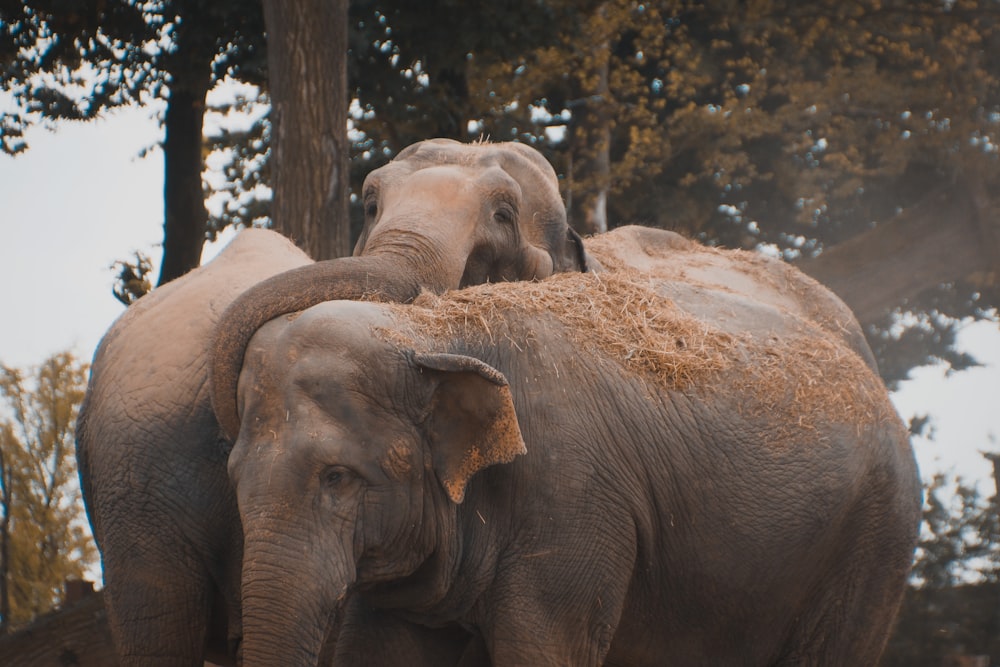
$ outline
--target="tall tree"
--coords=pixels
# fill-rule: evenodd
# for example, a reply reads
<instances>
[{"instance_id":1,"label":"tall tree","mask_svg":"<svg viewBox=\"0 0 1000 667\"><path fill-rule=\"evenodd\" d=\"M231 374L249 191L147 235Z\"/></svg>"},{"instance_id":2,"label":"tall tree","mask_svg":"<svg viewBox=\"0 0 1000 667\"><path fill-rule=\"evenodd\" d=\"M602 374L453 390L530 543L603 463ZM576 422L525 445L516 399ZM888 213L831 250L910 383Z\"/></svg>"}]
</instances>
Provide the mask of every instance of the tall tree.
<instances>
[{"instance_id":1,"label":"tall tree","mask_svg":"<svg viewBox=\"0 0 1000 667\"><path fill-rule=\"evenodd\" d=\"M204 168L202 140L206 93L224 76L256 83L262 82L263 22L257 0L231 0L223 4L196 0L163 0L141 4L127 0L86 0L68 5L57 0L2 1L0 11L0 87L14 96L18 108L0 122L0 144L8 154L25 150L24 130L34 124L68 120L89 120L116 106L164 99L164 239L159 284L166 283L198 265L207 230L202 178Z\"/></svg>"},{"instance_id":2,"label":"tall tree","mask_svg":"<svg viewBox=\"0 0 1000 667\"><path fill-rule=\"evenodd\" d=\"M1000 650L1000 526L1000 495L984 499L975 486L949 476L936 475L925 489L925 506L922 533L910 586L904 599L897 625L882 661L884 666L939 667L949 655L963 654L996 656ZM987 454L987 458L996 460L997 454Z\"/></svg>"},{"instance_id":3,"label":"tall tree","mask_svg":"<svg viewBox=\"0 0 1000 667\"><path fill-rule=\"evenodd\" d=\"M69 353L57 353L29 372L0 365L0 395L3 399L2 413L11 417L0 420L0 587L0 630L5 632L59 603L66 578L83 578L88 568L96 564L97 552L87 528L78 488L73 444L76 418L86 387L87 365L79 362Z\"/></svg>"},{"instance_id":4,"label":"tall tree","mask_svg":"<svg viewBox=\"0 0 1000 667\"><path fill-rule=\"evenodd\" d=\"M348 0L298 0L291 2L263 0L268 40L268 53L273 189L271 213L274 228L292 239L315 259L327 259L350 254L348 217L347 64Z\"/></svg>"},{"instance_id":5,"label":"tall tree","mask_svg":"<svg viewBox=\"0 0 1000 667\"><path fill-rule=\"evenodd\" d=\"M543 149L560 172L572 218L583 230L600 230L602 202L608 226L635 222L676 229L711 243L772 249L834 288L861 316L888 381L898 380L914 365L941 358L958 370L974 361L953 351L956 317L993 317L1000 300L1000 246L993 193L1000 179L995 131L1000 112L1000 76L989 57L998 42L997 15L987 0L863 0L858 2L767 0L755 3L608 0L505 3L470 13L456 0L422 3L358 0L350 5L349 54L354 181L412 141L434 136L523 140ZM236 0L213 9L195 0L154 3L85 2L81 11L54 18L50 0L31 0L10 40L18 54L45 54L31 70L56 72L59 59L83 44L113 55L100 62L113 73L101 91L154 90L161 62L128 68L114 60L126 43L146 44L122 61L150 59L160 43L182 44L177 25L212 27L239 14ZM224 72L247 81L263 71L260 14L237 31L218 30L212 80ZM266 159L273 130L266 116L234 147L227 188L241 182L252 188L279 178ZM24 98L50 114L84 115L90 107L41 87L28 87ZM213 224L262 218L266 202L241 199ZM312 173L282 181L296 188L313 175L319 192L344 192L324 166L313 166ZM290 148L274 150L287 157L289 174L316 158ZM118 14L132 17L132 31L100 24ZM289 224L323 218L322 214L277 214ZM295 30L289 16L274 16L276 34ZM323 90L302 77L282 75L283 83ZM0 0L0 12L21 13L21 4ZM5 139L16 139L10 118L3 119ZM318 112L301 104L282 114ZM82 36L48 40L47 34Z\"/></svg>"},{"instance_id":6,"label":"tall tree","mask_svg":"<svg viewBox=\"0 0 1000 667\"><path fill-rule=\"evenodd\" d=\"M730 246L772 248L831 286L854 308L868 329L888 381L899 379L912 366L937 357L960 369L972 361L953 351L955 317L993 317L1000 302L1000 251L993 193L1000 178L995 130L1000 111L1000 75L988 56L998 44L998 15L986 0L887 0L846 3L823 0L807 5L781 0L745 3L670 0L648 3L611 0L579 6L578 17L553 25L562 35L557 46L536 49L487 73L485 86L502 91L496 101L538 137L550 133L553 120L566 126L563 140L547 144L570 189L580 184L577 128L602 114L611 134L608 224L636 222L666 227ZM610 39L608 94L582 64L601 50L598 35ZM898 311L913 311L912 326L899 326ZM590 150L601 144L589 133Z\"/></svg>"}]
</instances>

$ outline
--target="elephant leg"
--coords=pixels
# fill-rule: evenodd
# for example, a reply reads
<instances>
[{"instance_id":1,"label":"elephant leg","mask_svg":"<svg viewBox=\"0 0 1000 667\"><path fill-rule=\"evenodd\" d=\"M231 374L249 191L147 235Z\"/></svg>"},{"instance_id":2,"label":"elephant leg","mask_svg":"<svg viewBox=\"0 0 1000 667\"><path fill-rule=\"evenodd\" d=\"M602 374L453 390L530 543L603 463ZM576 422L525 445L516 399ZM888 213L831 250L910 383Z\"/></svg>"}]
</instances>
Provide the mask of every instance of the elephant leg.
<instances>
[{"instance_id":1,"label":"elephant leg","mask_svg":"<svg viewBox=\"0 0 1000 667\"><path fill-rule=\"evenodd\" d=\"M617 623L594 627L588 622L573 627L566 621L555 623L545 621L545 611L537 611L524 608L522 603L514 613L520 616L515 623L503 622L500 627L490 631L486 639L493 667L513 667L521 665L531 665L535 667L552 667L569 665L599 667L605 663Z\"/></svg>"},{"instance_id":2,"label":"elephant leg","mask_svg":"<svg viewBox=\"0 0 1000 667\"><path fill-rule=\"evenodd\" d=\"M359 667L448 667L491 667L481 641L460 628L433 629L417 625L385 612L368 608L356 598L348 604L336 643L336 654L334 665L347 665Z\"/></svg>"},{"instance_id":3,"label":"elephant leg","mask_svg":"<svg viewBox=\"0 0 1000 667\"><path fill-rule=\"evenodd\" d=\"M546 511L553 516L588 516L589 521L586 532L566 534L564 543L525 557L513 553L496 567L499 574L492 587L488 602L478 604L479 621L494 667L568 665L598 667L606 662L627 601L637 556L637 539L635 523L627 513L610 513L597 495L591 495L584 499L565 494ZM579 547L584 543L591 545L587 550Z\"/></svg>"},{"instance_id":4,"label":"elephant leg","mask_svg":"<svg viewBox=\"0 0 1000 667\"><path fill-rule=\"evenodd\" d=\"M491 620L483 630L493 667L512 667L520 665L532 665L537 667L570 665L597 667L606 663L614 636L620 622L628 587L629 567L591 567L563 570L556 564L516 580L516 584L501 588L505 593L493 599L487 612ZM571 582L588 582L584 587Z\"/></svg>"},{"instance_id":5,"label":"elephant leg","mask_svg":"<svg viewBox=\"0 0 1000 667\"><path fill-rule=\"evenodd\" d=\"M207 630L212 603L210 599L211 583L207 574L197 561L159 543L148 534L141 547L134 544L127 550L105 549L105 602L111 629L123 667L199 667L203 664Z\"/></svg>"},{"instance_id":6,"label":"elephant leg","mask_svg":"<svg viewBox=\"0 0 1000 667\"><path fill-rule=\"evenodd\" d=\"M823 583L823 587L809 603L810 613L802 615L781 659L775 663L777 667L833 667L843 665L877 665L900 603L909 567L908 559L897 560L876 559L870 554L877 553L878 534L891 534L885 529L870 529L847 534L863 536L860 540L850 542L837 555L837 568Z\"/></svg>"}]
</instances>

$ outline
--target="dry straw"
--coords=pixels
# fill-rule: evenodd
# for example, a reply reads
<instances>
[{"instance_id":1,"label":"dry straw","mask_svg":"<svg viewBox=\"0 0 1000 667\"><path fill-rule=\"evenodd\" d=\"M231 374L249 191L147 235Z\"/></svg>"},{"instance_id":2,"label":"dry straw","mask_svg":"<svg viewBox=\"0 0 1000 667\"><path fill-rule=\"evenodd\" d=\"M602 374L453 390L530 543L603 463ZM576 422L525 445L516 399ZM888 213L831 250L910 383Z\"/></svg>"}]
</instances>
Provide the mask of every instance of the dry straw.
<instances>
[{"instance_id":1,"label":"dry straw","mask_svg":"<svg viewBox=\"0 0 1000 667\"><path fill-rule=\"evenodd\" d=\"M564 326L568 335L582 348L617 361L632 371L652 376L663 386L673 389L688 387L708 373L722 369L727 361L724 350L733 344L732 337L677 308L672 301L658 296L650 278L634 272L583 273L558 274L541 282L492 284L448 293L441 297L425 294L413 305L423 308L416 331L459 336L476 328L494 339L500 335L508 336L509 324L544 322L536 316L551 316Z\"/></svg>"},{"instance_id":2,"label":"dry straw","mask_svg":"<svg viewBox=\"0 0 1000 667\"><path fill-rule=\"evenodd\" d=\"M523 345L532 328L551 326L553 317L578 347L597 357L614 361L628 371L671 391L731 401L750 422L766 423L773 431L765 439L782 442L822 421L836 420L859 428L894 415L881 382L845 343L809 320L790 313L781 321L788 326L780 336L755 334L749 321L746 334L726 333L713 324L710 317L694 315L658 293L657 286L668 280L648 272L622 269L598 273L561 273L542 281L482 285L437 296L426 293L410 306L386 304L400 315L401 330L379 333L396 344L415 348L419 341L450 339L500 341L515 347Z\"/></svg>"}]
</instances>

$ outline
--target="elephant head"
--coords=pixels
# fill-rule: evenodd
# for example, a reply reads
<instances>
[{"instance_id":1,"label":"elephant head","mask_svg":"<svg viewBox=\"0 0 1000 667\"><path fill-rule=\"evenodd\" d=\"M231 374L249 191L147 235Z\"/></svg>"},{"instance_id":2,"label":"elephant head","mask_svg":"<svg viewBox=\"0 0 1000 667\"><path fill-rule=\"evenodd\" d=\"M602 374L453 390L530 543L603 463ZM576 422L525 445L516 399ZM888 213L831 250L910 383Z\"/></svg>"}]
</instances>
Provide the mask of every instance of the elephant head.
<instances>
[{"instance_id":1,"label":"elephant head","mask_svg":"<svg viewBox=\"0 0 1000 667\"><path fill-rule=\"evenodd\" d=\"M243 665L315 665L328 628L341 611L349 592L392 580L393 595L427 600L427 574L447 572L455 565L459 550L449 543L456 504L462 502L468 480L487 466L509 462L525 451L507 381L499 371L472 357L450 354L404 352L371 336L370 326L393 327L377 304L341 301L319 304L290 320L281 318L265 324L250 341L239 383L241 412L245 417L228 463L245 533L243 576ZM408 591L407 577L419 571L418 582Z\"/></svg>"},{"instance_id":2,"label":"elephant head","mask_svg":"<svg viewBox=\"0 0 1000 667\"><path fill-rule=\"evenodd\" d=\"M224 432L232 442L237 435L236 382L247 341L264 322L327 300L369 298L406 303L425 289L435 292L488 282L539 279L560 271L587 271L588 261L581 239L568 225L554 170L536 150L518 143L463 143L439 139L421 142L402 151L392 162L370 173L362 191L366 220L353 257L325 261L292 270L259 283L231 304L220 319L212 355L212 404Z\"/></svg>"}]
</instances>

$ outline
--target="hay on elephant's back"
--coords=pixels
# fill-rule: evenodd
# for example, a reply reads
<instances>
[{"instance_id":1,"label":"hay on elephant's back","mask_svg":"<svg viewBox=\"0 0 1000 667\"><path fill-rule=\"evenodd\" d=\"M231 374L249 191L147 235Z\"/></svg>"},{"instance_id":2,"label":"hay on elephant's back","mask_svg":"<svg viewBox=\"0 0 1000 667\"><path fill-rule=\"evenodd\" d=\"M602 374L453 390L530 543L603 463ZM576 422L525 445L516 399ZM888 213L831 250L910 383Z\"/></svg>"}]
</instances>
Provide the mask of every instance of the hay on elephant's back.
<instances>
[{"instance_id":1,"label":"hay on elephant's back","mask_svg":"<svg viewBox=\"0 0 1000 667\"><path fill-rule=\"evenodd\" d=\"M687 253L699 250L706 247L678 235L671 235L669 243L656 242L647 244L627 236L623 238L613 232L588 236L585 240L586 251L601 263L608 270L617 271L635 268L622 256L634 256L637 250L647 256L661 259L669 257L678 253ZM626 247L621 246L625 243Z\"/></svg>"},{"instance_id":2,"label":"hay on elephant's back","mask_svg":"<svg viewBox=\"0 0 1000 667\"><path fill-rule=\"evenodd\" d=\"M798 333L785 339L746 347L747 363L741 365L729 377L741 411L749 420L764 424L767 432L763 439L772 443L801 438L802 431L812 431L821 423L853 424L859 432L870 425L899 420L881 380L856 353L837 339L826 335L812 323L802 322Z\"/></svg>"},{"instance_id":3,"label":"hay on elephant's back","mask_svg":"<svg viewBox=\"0 0 1000 667\"><path fill-rule=\"evenodd\" d=\"M657 280L637 271L612 271L598 274L561 273L539 282L499 283L468 288L438 296L424 293L412 306L386 304L400 313L408 331L396 330L388 338L407 347L426 336L470 339L470 333L497 342L510 337L510 345L519 346L517 335L521 321L541 314L561 321L574 343L670 390L729 395L747 419L769 425L763 440L774 443L787 440L823 421L832 420L864 426L896 415L879 380L853 351L810 321L790 317L791 333L781 339L729 334L718 329L707 319L690 314L656 292Z\"/></svg>"},{"instance_id":4,"label":"hay on elephant's back","mask_svg":"<svg viewBox=\"0 0 1000 667\"><path fill-rule=\"evenodd\" d=\"M625 271L638 270L656 279L680 280L690 284L701 284L714 288L721 286L712 280L707 282L693 278L690 274L691 269L711 267L720 271L723 267L733 272L741 273L780 292L791 289L797 292L802 291L802 282L815 282L781 261L773 259L754 251L707 246L677 235L651 243L643 243L641 239L616 236L614 232L587 237L586 250L606 268L613 271Z\"/></svg>"},{"instance_id":5,"label":"hay on elephant's back","mask_svg":"<svg viewBox=\"0 0 1000 667\"><path fill-rule=\"evenodd\" d=\"M847 328L859 328L850 310L822 285L784 261L753 251L706 246L676 234L655 230L660 233L652 239L644 238L642 232L628 233L632 227L586 238L587 251L606 268L614 271L639 270L658 281L670 281L743 296L770 304L798 316L804 316L836 335L842 335Z\"/></svg>"},{"instance_id":6,"label":"hay on elephant's back","mask_svg":"<svg viewBox=\"0 0 1000 667\"><path fill-rule=\"evenodd\" d=\"M527 316L543 314L553 317L563 324L575 343L618 361L630 370L652 376L661 384L672 389L685 388L708 373L721 370L726 364L726 350L736 344L734 338L676 307L673 302L658 295L647 277L637 272L620 271L598 274L568 273L555 275L541 282L497 283L450 292L440 297L425 293L413 305L419 307L407 311L419 332L457 334L471 326L490 335Z\"/></svg>"}]
</instances>

